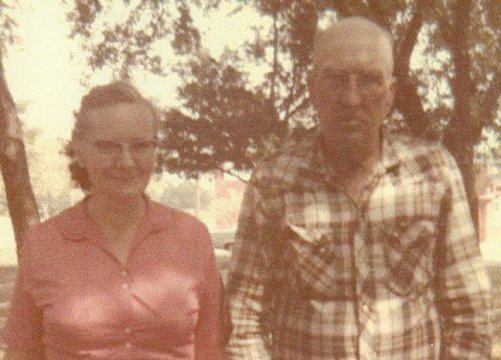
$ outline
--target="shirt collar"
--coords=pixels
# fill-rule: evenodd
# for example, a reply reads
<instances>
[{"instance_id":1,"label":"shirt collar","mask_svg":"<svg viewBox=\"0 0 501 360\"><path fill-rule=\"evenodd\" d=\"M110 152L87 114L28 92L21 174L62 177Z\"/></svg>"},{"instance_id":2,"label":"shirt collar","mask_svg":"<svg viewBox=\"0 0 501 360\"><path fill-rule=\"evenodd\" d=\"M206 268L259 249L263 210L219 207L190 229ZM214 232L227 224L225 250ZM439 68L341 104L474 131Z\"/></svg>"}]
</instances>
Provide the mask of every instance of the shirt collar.
<instances>
[{"instance_id":1,"label":"shirt collar","mask_svg":"<svg viewBox=\"0 0 501 360\"><path fill-rule=\"evenodd\" d=\"M90 197L88 194L85 198L72 207L66 210L60 215L61 219L58 223L59 230L63 237L71 241L78 242L78 241L87 240L95 241L101 237L97 224L90 218L86 208L86 203ZM163 231L171 227L172 222L172 218L166 215L165 211L162 211L163 206L153 201L146 195L144 195L146 203L145 212L139 226L137 235L141 236L156 232Z\"/></svg>"},{"instance_id":2,"label":"shirt collar","mask_svg":"<svg viewBox=\"0 0 501 360\"><path fill-rule=\"evenodd\" d=\"M336 176L335 171L329 166L326 160L326 155L322 143L322 138L320 128L314 134L312 138L312 146L310 147L311 151L305 153L304 158L304 162L300 167L300 174L309 177L321 178L328 179ZM382 146L382 159L376 164L375 173L378 175L382 175L386 173L394 173L398 172L401 160L391 138L387 136L384 136Z\"/></svg>"}]
</instances>

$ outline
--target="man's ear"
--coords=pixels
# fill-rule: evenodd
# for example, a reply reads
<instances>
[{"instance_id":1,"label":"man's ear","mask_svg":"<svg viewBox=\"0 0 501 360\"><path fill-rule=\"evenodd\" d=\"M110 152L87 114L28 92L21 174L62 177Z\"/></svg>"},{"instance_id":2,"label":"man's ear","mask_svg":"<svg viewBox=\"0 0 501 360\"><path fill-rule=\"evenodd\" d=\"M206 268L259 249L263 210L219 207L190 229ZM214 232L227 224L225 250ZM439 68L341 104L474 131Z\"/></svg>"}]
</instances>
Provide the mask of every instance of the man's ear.
<instances>
[{"instance_id":1,"label":"man's ear","mask_svg":"<svg viewBox=\"0 0 501 360\"><path fill-rule=\"evenodd\" d=\"M397 88L397 82L395 77L391 77L389 81L388 88L389 94L386 100L387 101L386 105L387 109L388 114L391 110L393 106L395 99Z\"/></svg>"}]
</instances>

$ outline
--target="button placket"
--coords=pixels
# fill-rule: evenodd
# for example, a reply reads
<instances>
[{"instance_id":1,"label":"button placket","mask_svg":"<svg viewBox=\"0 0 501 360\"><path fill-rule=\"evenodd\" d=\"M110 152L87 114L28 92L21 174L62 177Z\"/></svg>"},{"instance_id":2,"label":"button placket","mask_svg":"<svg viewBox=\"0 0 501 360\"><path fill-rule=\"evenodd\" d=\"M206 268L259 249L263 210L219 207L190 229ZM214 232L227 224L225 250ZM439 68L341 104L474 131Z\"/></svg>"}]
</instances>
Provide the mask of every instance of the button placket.
<instances>
[{"instance_id":1,"label":"button placket","mask_svg":"<svg viewBox=\"0 0 501 360\"><path fill-rule=\"evenodd\" d=\"M120 272L120 276L122 280L122 289L127 290L129 290L130 286L130 280L129 271L124 267L123 267Z\"/></svg>"}]
</instances>

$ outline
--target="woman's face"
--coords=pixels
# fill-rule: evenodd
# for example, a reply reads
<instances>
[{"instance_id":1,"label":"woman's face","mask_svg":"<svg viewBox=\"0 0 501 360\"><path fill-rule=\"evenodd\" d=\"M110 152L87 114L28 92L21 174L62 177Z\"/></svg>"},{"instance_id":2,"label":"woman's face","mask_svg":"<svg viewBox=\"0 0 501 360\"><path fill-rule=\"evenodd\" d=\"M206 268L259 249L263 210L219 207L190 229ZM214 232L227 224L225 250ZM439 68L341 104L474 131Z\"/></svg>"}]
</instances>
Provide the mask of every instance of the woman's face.
<instances>
[{"instance_id":1,"label":"woman's face","mask_svg":"<svg viewBox=\"0 0 501 360\"><path fill-rule=\"evenodd\" d=\"M154 118L150 109L145 104L136 104L120 103L91 111L87 114L85 127L77 148L77 158L81 166L86 168L93 186L90 192L95 196L103 196L116 200L139 196L143 194L155 167L155 133Z\"/></svg>"}]
</instances>

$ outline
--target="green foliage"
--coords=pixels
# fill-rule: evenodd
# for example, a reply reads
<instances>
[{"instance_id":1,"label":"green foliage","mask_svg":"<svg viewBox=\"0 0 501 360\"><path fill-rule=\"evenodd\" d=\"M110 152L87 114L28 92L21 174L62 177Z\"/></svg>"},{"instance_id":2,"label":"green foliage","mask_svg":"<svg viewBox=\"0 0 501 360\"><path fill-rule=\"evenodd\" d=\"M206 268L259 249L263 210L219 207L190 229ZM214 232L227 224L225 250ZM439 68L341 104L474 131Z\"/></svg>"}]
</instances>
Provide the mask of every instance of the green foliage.
<instances>
[{"instance_id":1,"label":"green foliage","mask_svg":"<svg viewBox=\"0 0 501 360\"><path fill-rule=\"evenodd\" d=\"M54 215L71 205L77 199L72 199L71 194L75 190L71 181L67 165L67 159L63 152L65 142L61 139L53 139L42 136L41 130L36 128L24 129L24 138L32 185L36 200L38 205L41 218L44 219Z\"/></svg>"},{"instance_id":2,"label":"green foliage","mask_svg":"<svg viewBox=\"0 0 501 360\"><path fill-rule=\"evenodd\" d=\"M262 138L271 134L283 134L285 129L279 121L274 107L261 91L253 92L245 89L246 80L244 74L231 65L221 63L207 55L201 55L190 60L182 72L184 83L179 89L179 95L183 103L184 112L173 109L165 112L164 130L166 135L164 145L166 153L163 159L165 169L184 173L189 176L196 176L200 171L207 172L229 167L233 170L241 170L250 168L252 164L248 154L255 153L263 145Z\"/></svg>"},{"instance_id":3,"label":"green foliage","mask_svg":"<svg viewBox=\"0 0 501 360\"><path fill-rule=\"evenodd\" d=\"M88 52L88 63L91 68L96 69L107 67L115 69L115 74L121 78L129 78L134 67L157 74L164 74L162 59L158 51L158 42L170 34L172 27L168 21L171 19L170 10L165 1L160 0L136 1L123 1L122 6L118 2L110 0L105 1L91 0L77 0L72 4L73 8L67 13L68 20L73 24L70 36L79 40L84 50ZM102 31L93 31L97 27ZM72 3L65 0L64 3Z\"/></svg>"},{"instance_id":4,"label":"green foliage","mask_svg":"<svg viewBox=\"0 0 501 360\"><path fill-rule=\"evenodd\" d=\"M69 16L75 22L74 34L86 40L84 47L88 52L91 68L111 66L123 77L129 76L132 68L144 69L159 74L167 72L162 62L169 56L158 50L158 44L170 43L176 56L174 69L183 81L177 92L183 104L179 109L166 109L164 127L166 136L162 168L191 175L216 169L248 169L253 163L249 154L263 152L275 137L282 138L292 132L298 136L317 123L311 107L306 79L310 70L314 30L323 19L357 14L369 17L391 30L394 36L396 53L395 74L399 81L399 88L389 129L402 129L402 123L416 136L441 138L446 128L462 132L468 140L464 146L472 146L479 141L482 128L490 127L492 131L499 131L500 65L500 27L499 2L494 0L462 1L453 0L433 1L390 0L386 1L316 0L264 0L254 1L232 0L215 0L204 2L143 0L124 2L127 11L120 23L112 26L102 20L112 7L113 1L79 0ZM192 16L196 12L226 11L230 16L251 7L261 16L254 26L255 37L233 53L227 52L219 59L213 58L204 47L202 34ZM250 81L244 70L250 66L258 67L265 75L258 81ZM100 28L97 24L101 18L104 38L95 40ZM421 62L412 62L415 54L421 55ZM461 14L461 7L468 10ZM457 37L462 30L465 35ZM458 45L464 40L465 46Z\"/></svg>"},{"instance_id":5,"label":"green foliage","mask_svg":"<svg viewBox=\"0 0 501 360\"><path fill-rule=\"evenodd\" d=\"M5 53L8 47L8 45L12 45L17 39L14 31L17 26L17 22L15 21L13 13L18 5L18 0L0 0L0 59Z\"/></svg>"}]
</instances>

